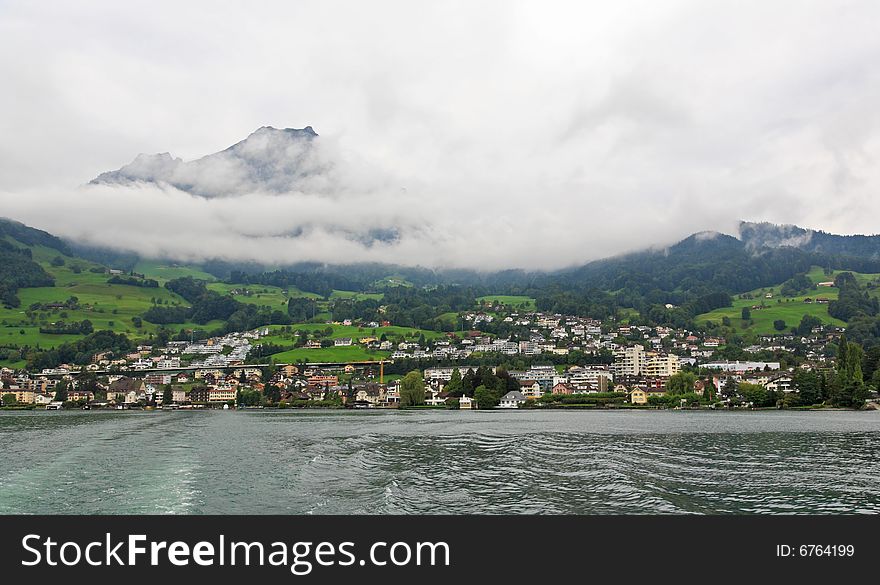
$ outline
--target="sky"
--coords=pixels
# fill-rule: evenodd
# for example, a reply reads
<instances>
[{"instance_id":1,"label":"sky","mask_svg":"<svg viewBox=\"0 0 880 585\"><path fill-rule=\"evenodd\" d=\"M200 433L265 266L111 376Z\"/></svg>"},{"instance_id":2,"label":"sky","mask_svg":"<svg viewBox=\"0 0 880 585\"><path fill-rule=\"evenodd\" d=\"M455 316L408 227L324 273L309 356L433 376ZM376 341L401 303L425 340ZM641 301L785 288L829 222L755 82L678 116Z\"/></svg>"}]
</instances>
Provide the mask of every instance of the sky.
<instances>
[{"instance_id":1,"label":"sky","mask_svg":"<svg viewBox=\"0 0 880 585\"><path fill-rule=\"evenodd\" d=\"M735 234L739 220L784 222L839 233L876 233L880 199L880 3L873 1L649 1L591 2L443 1L151 2L0 0L0 214L76 241L192 261L213 258L281 263L308 260L333 263L376 261L433 267L554 269L643 248L665 246L702 229ZM267 125L279 128L312 126L318 134L316 155L329 170L323 181L306 181L283 193L255 190L219 197L197 196L162 184L88 185L95 176L128 164L140 153L168 153L187 161L220 151ZM394 229L397 239L368 244L359 236L373 229Z\"/></svg>"}]
</instances>

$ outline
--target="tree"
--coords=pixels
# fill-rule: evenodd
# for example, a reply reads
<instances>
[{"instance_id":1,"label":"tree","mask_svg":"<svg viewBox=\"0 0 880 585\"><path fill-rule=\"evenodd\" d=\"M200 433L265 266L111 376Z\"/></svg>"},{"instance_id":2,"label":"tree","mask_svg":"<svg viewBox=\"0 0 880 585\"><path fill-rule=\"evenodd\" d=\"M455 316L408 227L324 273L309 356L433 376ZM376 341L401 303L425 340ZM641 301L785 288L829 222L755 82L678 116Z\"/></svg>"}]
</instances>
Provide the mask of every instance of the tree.
<instances>
[{"instance_id":1,"label":"tree","mask_svg":"<svg viewBox=\"0 0 880 585\"><path fill-rule=\"evenodd\" d=\"M821 381L818 375L813 372L796 369L793 375L793 386L797 389L801 405L811 405L821 402Z\"/></svg>"},{"instance_id":2,"label":"tree","mask_svg":"<svg viewBox=\"0 0 880 585\"><path fill-rule=\"evenodd\" d=\"M491 409L498 405L500 401L500 397L496 391L480 384L474 391L474 399L476 400L478 408L483 409Z\"/></svg>"},{"instance_id":3,"label":"tree","mask_svg":"<svg viewBox=\"0 0 880 585\"><path fill-rule=\"evenodd\" d=\"M287 309L287 313L293 321L299 323L308 321L314 317L317 312L317 303L312 299L304 297L295 297L288 300Z\"/></svg>"},{"instance_id":4,"label":"tree","mask_svg":"<svg viewBox=\"0 0 880 585\"><path fill-rule=\"evenodd\" d=\"M461 396L463 391L462 378L461 374L458 368L455 368L451 375L450 381L445 385L444 389L450 396L455 397Z\"/></svg>"},{"instance_id":5,"label":"tree","mask_svg":"<svg viewBox=\"0 0 880 585\"><path fill-rule=\"evenodd\" d=\"M782 331L786 329L786 324L784 320L778 319L780 320L775 320L773 323L774 329L778 331Z\"/></svg>"},{"instance_id":6,"label":"tree","mask_svg":"<svg viewBox=\"0 0 880 585\"><path fill-rule=\"evenodd\" d=\"M476 375L474 369L468 369L462 378L462 392L464 396L473 397L475 388L480 384L477 381Z\"/></svg>"},{"instance_id":7,"label":"tree","mask_svg":"<svg viewBox=\"0 0 880 585\"><path fill-rule=\"evenodd\" d=\"M60 381L56 386L55 395L54 400L58 402L63 402L67 401L68 397L68 381Z\"/></svg>"},{"instance_id":8,"label":"tree","mask_svg":"<svg viewBox=\"0 0 880 585\"><path fill-rule=\"evenodd\" d=\"M710 379L705 382L702 398L707 401L714 400L717 394L718 393L713 381Z\"/></svg>"},{"instance_id":9,"label":"tree","mask_svg":"<svg viewBox=\"0 0 880 585\"><path fill-rule=\"evenodd\" d=\"M746 402L751 402L755 407L768 406L771 404L771 398L766 389L759 384L743 383L739 383L738 390L740 394Z\"/></svg>"},{"instance_id":10,"label":"tree","mask_svg":"<svg viewBox=\"0 0 880 585\"><path fill-rule=\"evenodd\" d=\"M811 334L813 329L822 325L822 321L817 317L805 314L802 318L797 328L796 333L801 336L807 336Z\"/></svg>"},{"instance_id":11,"label":"tree","mask_svg":"<svg viewBox=\"0 0 880 585\"><path fill-rule=\"evenodd\" d=\"M4 406L11 406L16 404L17 402L15 394L7 393L2 395L2 402Z\"/></svg>"},{"instance_id":12,"label":"tree","mask_svg":"<svg viewBox=\"0 0 880 585\"><path fill-rule=\"evenodd\" d=\"M861 407L867 399L869 392L864 380L862 365L864 354L862 347L856 343L848 342L845 335L842 335L839 341L837 354L836 373L829 374L829 379L833 378L834 383L833 392L830 396L832 405L846 407Z\"/></svg>"},{"instance_id":13,"label":"tree","mask_svg":"<svg viewBox=\"0 0 880 585\"><path fill-rule=\"evenodd\" d=\"M671 376L670 376L666 383L666 389L668 394L682 394L692 392L694 391L694 384L697 379L696 375L690 372L680 372Z\"/></svg>"},{"instance_id":14,"label":"tree","mask_svg":"<svg viewBox=\"0 0 880 585\"><path fill-rule=\"evenodd\" d=\"M838 372L842 372L846 371L848 360L847 350L849 345L847 340L845 334L842 334L838 343L838 347L836 367Z\"/></svg>"},{"instance_id":15,"label":"tree","mask_svg":"<svg viewBox=\"0 0 880 585\"><path fill-rule=\"evenodd\" d=\"M263 398L263 394L256 390L239 389L236 394L236 403L240 406L259 406L261 403Z\"/></svg>"},{"instance_id":16,"label":"tree","mask_svg":"<svg viewBox=\"0 0 880 585\"><path fill-rule=\"evenodd\" d=\"M417 369L407 373L401 381L400 390L400 407L424 405L425 401L425 385L421 374Z\"/></svg>"},{"instance_id":17,"label":"tree","mask_svg":"<svg viewBox=\"0 0 880 585\"><path fill-rule=\"evenodd\" d=\"M721 395L724 399L733 401L737 399L737 383L734 377L727 377L723 383L721 389Z\"/></svg>"},{"instance_id":18,"label":"tree","mask_svg":"<svg viewBox=\"0 0 880 585\"><path fill-rule=\"evenodd\" d=\"M743 321L749 321L751 318L750 309L747 307L743 307L741 313L741 317Z\"/></svg>"},{"instance_id":19,"label":"tree","mask_svg":"<svg viewBox=\"0 0 880 585\"><path fill-rule=\"evenodd\" d=\"M281 397L281 389L277 385L270 383L266 383L263 390L263 395L268 403L276 403L280 401Z\"/></svg>"},{"instance_id":20,"label":"tree","mask_svg":"<svg viewBox=\"0 0 880 585\"><path fill-rule=\"evenodd\" d=\"M173 392L171 384L165 384L163 390L163 404L169 404L173 402Z\"/></svg>"}]
</instances>

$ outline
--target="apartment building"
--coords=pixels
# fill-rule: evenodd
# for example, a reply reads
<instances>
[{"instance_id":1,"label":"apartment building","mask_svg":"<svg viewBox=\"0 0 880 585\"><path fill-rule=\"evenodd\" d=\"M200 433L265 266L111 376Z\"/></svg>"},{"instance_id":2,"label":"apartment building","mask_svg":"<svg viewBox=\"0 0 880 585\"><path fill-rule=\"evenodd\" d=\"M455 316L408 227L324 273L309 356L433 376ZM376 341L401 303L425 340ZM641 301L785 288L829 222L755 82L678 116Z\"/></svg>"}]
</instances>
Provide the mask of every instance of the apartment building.
<instances>
[{"instance_id":1,"label":"apartment building","mask_svg":"<svg viewBox=\"0 0 880 585\"><path fill-rule=\"evenodd\" d=\"M647 355L643 346L639 345L617 348L614 352L614 361L612 368L614 374L622 376L638 376L644 374L647 363Z\"/></svg>"}]
</instances>

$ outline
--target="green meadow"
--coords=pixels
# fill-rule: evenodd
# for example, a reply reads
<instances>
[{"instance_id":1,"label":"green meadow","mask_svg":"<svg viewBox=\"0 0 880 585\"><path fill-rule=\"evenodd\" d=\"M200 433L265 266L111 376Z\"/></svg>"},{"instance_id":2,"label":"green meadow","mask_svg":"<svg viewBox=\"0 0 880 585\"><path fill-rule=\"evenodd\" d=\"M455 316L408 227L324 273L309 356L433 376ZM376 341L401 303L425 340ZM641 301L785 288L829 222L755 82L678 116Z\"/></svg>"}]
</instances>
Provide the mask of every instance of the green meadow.
<instances>
[{"instance_id":1,"label":"green meadow","mask_svg":"<svg viewBox=\"0 0 880 585\"><path fill-rule=\"evenodd\" d=\"M412 287L413 284L400 275L390 275L380 280L376 281L371 284L371 288L378 289L393 287Z\"/></svg>"},{"instance_id":2,"label":"green meadow","mask_svg":"<svg viewBox=\"0 0 880 585\"><path fill-rule=\"evenodd\" d=\"M357 342L361 339L371 337L380 337L384 334L389 340L406 339L416 340L423 334L427 340L440 338L445 335L440 332L397 326L370 328L320 323L303 323L287 326L270 325L271 334L261 338L259 343L269 343L282 346L290 346L298 340L297 331L308 331L315 339L328 339L349 338L353 339L353 345L315 349L297 348L271 355L276 362L283 363L305 360L312 362L323 362L370 361L388 358L392 351L369 350ZM323 337L314 336L314 332L324 332L329 327L332 331L329 336Z\"/></svg>"},{"instance_id":3,"label":"green meadow","mask_svg":"<svg viewBox=\"0 0 880 585\"><path fill-rule=\"evenodd\" d=\"M446 335L441 332L398 326L393 326L370 328L337 324L315 323L301 323L288 326L273 325L269 326L271 332L269 336L264 337L259 341L281 345L288 345L296 341L296 331L306 331L312 334L319 331L323 331L328 328L332 329L332 332L326 339L349 338L356 340L367 337L381 337L383 334L390 338L398 337L418 339L419 335L424 335L427 340L436 339Z\"/></svg>"},{"instance_id":4,"label":"green meadow","mask_svg":"<svg viewBox=\"0 0 880 585\"><path fill-rule=\"evenodd\" d=\"M334 290L329 298L334 299L351 299L356 301L367 300L380 300L384 297L383 293L366 293L338 290Z\"/></svg>"},{"instance_id":5,"label":"green meadow","mask_svg":"<svg viewBox=\"0 0 880 585\"><path fill-rule=\"evenodd\" d=\"M488 303L493 304L501 304L513 308L521 308L527 311L532 311L536 310L536 302L534 298L526 296L512 295L488 295L476 298L482 304Z\"/></svg>"},{"instance_id":6,"label":"green meadow","mask_svg":"<svg viewBox=\"0 0 880 585\"><path fill-rule=\"evenodd\" d=\"M217 279L212 275L203 271L198 266L193 266L174 264L167 264L156 261L141 260L135 266L133 271L137 273L144 274L146 277L155 279L163 282L177 278L188 277L209 281L214 281Z\"/></svg>"},{"instance_id":7,"label":"green meadow","mask_svg":"<svg viewBox=\"0 0 880 585\"><path fill-rule=\"evenodd\" d=\"M0 307L0 347L21 347L48 348L79 339L82 335L40 333L39 329L59 321L70 322L91 321L95 330L111 330L118 333L124 333L135 339L146 339L158 331L159 326L143 321L139 329L132 320L140 316L154 304L188 306L187 301L162 286L168 279L183 276L192 276L200 278L213 278L199 270L180 266L167 266L153 262L141 262L134 270L160 282L158 289L108 283L110 275L103 271L104 266L82 259L63 256L56 250L39 246L29 246L34 259L55 279L55 287L19 288L20 307L11 308ZM33 304L63 303L71 297L77 297L78 308L37 310L33 312L33 321L27 314ZM184 329L212 330L223 325L223 321L213 321L202 325L194 323L172 324L167 327L173 331ZM20 367L24 362L2 361L1 365ZM64 261L63 266L53 266L52 259L60 256ZM92 272L93 268L102 272ZM17 245L23 245L12 240Z\"/></svg>"},{"instance_id":8,"label":"green meadow","mask_svg":"<svg viewBox=\"0 0 880 585\"><path fill-rule=\"evenodd\" d=\"M785 333L798 324L804 315L816 317L826 324L844 327L846 323L828 315L828 304L815 302L815 298L837 299L839 291L833 287L818 287L807 294L790 297L783 297L780 291L781 285L753 290L745 294L754 298L740 298L744 295L734 297L733 306L719 309L698 316L696 320L701 323L711 321L720 324L723 317L729 317L734 328L759 334L781 333L774 328L774 321L783 320L786 325ZM821 267L813 267L807 276L815 283L832 281L842 271L836 271L827 276ZM860 283L877 282L880 275L858 273L852 272ZM745 324L741 317L743 307L748 307L750 310L751 324ZM805 303L806 298L813 299L812 303Z\"/></svg>"},{"instance_id":9,"label":"green meadow","mask_svg":"<svg viewBox=\"0 0 880 585\"><path fill-rule=\"evenodd\" d=\"M878 285L877 288L867 290L870 295L877 296L880 294L880 274L868 273L861 273L850 271L844 271L836 270L826 275L824 271L821 267L814 266L807 275L812 281L817 283L822 282L832 282L837 276L843 272L851 272L860 285L864 286L869 284ZM824 291L828 291L828 288L821 287L817 290ZM823 294L822 296L829 296Z\"/></svg>"}]
</instances>

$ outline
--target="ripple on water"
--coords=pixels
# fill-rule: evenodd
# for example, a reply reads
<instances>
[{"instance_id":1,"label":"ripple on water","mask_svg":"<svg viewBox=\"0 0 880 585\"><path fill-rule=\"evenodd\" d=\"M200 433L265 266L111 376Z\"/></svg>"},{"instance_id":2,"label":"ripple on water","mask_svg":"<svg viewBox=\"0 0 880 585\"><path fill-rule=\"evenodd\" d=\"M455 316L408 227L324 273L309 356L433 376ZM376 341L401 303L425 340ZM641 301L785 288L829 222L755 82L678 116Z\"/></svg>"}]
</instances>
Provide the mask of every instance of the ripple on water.
<instances>
[{"instance_id":1,"label":"ripple on water","mask_svg":"<svg viewBox=\"0 0 880 585\"><path fill-rule=\"evenodd\" d=\"M880 513L880 456L876 447L880 438L880 417L875 413L812 413L478 412L267 412L85 413L3 413L0 417L0 437L9 456L0 470L0 513L295 513L320 514L503 513Z\"/></svg>"}]
</instances>

